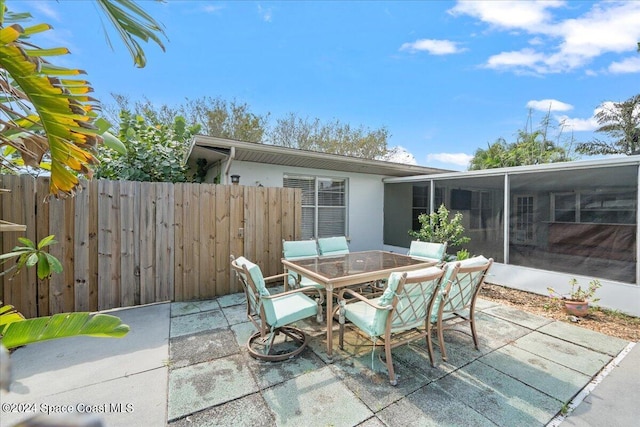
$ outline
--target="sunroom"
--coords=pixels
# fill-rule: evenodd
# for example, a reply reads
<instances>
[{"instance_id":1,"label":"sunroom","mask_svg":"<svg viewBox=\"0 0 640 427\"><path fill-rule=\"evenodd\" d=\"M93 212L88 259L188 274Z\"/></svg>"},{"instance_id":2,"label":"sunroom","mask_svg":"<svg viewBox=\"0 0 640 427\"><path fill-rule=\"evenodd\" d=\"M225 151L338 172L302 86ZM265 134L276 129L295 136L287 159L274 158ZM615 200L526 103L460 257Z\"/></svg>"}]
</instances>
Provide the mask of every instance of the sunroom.
<instances>
[{"instance_id":1,"label":"sunroom","mask_svg":"<svg viewBox=\"0 0 640 427\"><path fill-rule=\"evenodd\" d=\"M466 234L471 240L465 247L471 253L493 257L496 262L491 282L543 294L549 285L561 289L573 277L584 284L593 279L601 280L603 286L599 291L600 305L640 316L640 265L638 261L638 191L640 155L620 158L552 164L385 179L384 218L384 246L390 250L405 250L411 241L408 230L419 228L418 214L435 210L443 203L451 212L462 212Z\"/></svg>"}]
</instances>

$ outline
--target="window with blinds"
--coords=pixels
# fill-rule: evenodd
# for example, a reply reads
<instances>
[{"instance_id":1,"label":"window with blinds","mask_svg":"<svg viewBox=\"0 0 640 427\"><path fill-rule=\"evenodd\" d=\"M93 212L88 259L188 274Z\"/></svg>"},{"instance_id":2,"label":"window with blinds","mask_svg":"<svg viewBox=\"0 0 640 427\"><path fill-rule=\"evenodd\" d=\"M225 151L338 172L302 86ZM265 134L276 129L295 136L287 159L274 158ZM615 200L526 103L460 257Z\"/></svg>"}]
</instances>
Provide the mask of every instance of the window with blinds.
<instances>
[{"instance_id":1,"label":"window with blinds","mask_svg":"<svg viewBox=\"0 0 640 427\"><path fill-rule=\"evenodd\" d=\"M308 239L322 237L347 236L346 218L347 194L347 183L345 179L304 176L293 176L285 175L282 186L289 188L300 188L302 192L302 239Z\"/></svg>"}]
</instances>

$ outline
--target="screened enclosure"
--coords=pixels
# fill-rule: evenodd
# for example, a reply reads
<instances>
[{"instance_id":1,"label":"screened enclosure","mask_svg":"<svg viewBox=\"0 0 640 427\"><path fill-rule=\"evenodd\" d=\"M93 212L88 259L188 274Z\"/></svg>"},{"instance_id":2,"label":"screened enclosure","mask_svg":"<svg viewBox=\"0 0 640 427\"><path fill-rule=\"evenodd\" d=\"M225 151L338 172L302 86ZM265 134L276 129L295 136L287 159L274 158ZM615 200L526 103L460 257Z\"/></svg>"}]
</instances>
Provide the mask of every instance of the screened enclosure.
<instances>
[{"instance_id":1,"label":"screened enclosure","mask_svg":"<svg viewBox=\"0 0 640 427\"><path fill-rule=\"evenodd\" d=\"M407 231L419 229L418 214L437 210L442 203L453 213L462 212L465 234L472 240L463 246L472 254L482 254L501 263L550 271L588 276L633 284L637 283L638 161L621 161L585 162L455 173L407 178L395 178L385 180L384 244L403 248L409 246L411 237ZM459 248L450 248L448 252L453 255Z\"/></svg>"}]
</instances>

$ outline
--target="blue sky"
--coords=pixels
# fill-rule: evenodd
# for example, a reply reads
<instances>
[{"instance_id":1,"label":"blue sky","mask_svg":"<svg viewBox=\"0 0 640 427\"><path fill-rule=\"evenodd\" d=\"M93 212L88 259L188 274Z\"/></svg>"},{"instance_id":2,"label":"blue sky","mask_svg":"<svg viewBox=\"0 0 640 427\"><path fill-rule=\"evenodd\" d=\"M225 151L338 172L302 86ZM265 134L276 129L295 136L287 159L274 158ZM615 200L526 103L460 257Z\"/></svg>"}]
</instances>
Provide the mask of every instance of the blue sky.
<instances>
[{"instance_id":1,"label":"blue sky","mask_svg":"<svg viewBox=\"0 0 640 427\"><path fill-rule=\"evenodd\" d=\"M254 113L283 117L289 113L329 121L334 119L374 129L385 126L390 130L389 147L401 146L413 155L417 164L463 171L475 150L502 137L510 141L526 126L530 108L534 130L550 108L553 125L564 124L560 141L591 139L596 125L592 115L604 102L623 101L640 92L640 53L635 52L640 38L640 1L617 2L567 1L396 1L317 1L256 2L250 1L198 1L138 2L166 28L166 53L154 44L145 45L148 67L137 70L117 35L110 33L114 49L108 47L98 8L90 1L7 1L13 11L31 11L34 23L47 22L55 29L33 41L44 47L67 46L72 53L56 63L85 70L99 100L111 104L110 92L127 95L134 101L145 97L157 104L177 105L188 99L208 96L248 103Z\"/></svg>"}]
</instances>

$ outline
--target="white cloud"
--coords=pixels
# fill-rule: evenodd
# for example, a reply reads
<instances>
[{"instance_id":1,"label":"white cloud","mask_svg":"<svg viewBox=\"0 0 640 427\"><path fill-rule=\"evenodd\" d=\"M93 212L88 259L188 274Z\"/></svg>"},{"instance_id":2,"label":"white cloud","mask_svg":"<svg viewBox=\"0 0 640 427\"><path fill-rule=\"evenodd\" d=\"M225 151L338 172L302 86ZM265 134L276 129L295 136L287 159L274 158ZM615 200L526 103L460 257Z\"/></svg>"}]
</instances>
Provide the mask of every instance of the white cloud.
<instances>
[{"instance_id":1,"label":"white cloud","mask_svg":"<svg viewBox=\"0 0 640 427\"><path fill-rule=\"evenodd\" d=\"M543 112L552 111L568 111L573 109L573 106L554 99L544 99L540 100L532 100L527 103L526 107L539 111L545 111Z\"/></svg>"},{"instance_id":2,"label":"white cloud","mask_svg":"<svg viewBox=\"0 0 640 427\"><path fill-rule=\"evenodd\" d=\"M408 51L412 53L420 51L426 51L433 55L443 55L459 53L466 50L458 47L458 43L448 40L424 39L420 39L410 43L401 44L400 51Z\"/></svg>"},{"instance_id":3,"label":"white cloud","mask_svg":"<svg viewBox=\"0 0 640 427\"><path fill-rule=\"evenodd\" d=\"M547 9L556 8L564 6L564 1L482 1L475 0L471 1L459 1L456 6L449 10L449 13L453 15L470 15L499 29L534 29L551 20L551 15Z\"/></svg>"},{"instance_id":4,"label":"white cloud","mask_svg":"<svg viewBox=\"0 0 640 427\"><path fill-rule=\"evenodd\" d=\"M608 67L609 72L616 74L627 73L633 73L640 72L640 56L636 57L630 57L618 62L614 62Z\"/></svg>"},{"instance_id":5,"label":"white cloud","mask_svg":"<svg viewBox=\"0 0 640 427\"><path fill-rule=\"evenodd\" d=\"M272 12L271 8L265 9L263 9L261 5L258 5L258 12L261 16L262 20L266 22L272 22Z\"/></svg>"},{"instance_id":6,"label":"white cloud","mask_svg":"<svg viewBox=\"0 0 640 427\"><path fill-rule=\"evenodd\" d=\"M30 6L34 7L37 11L43 15L56 21L60 22L61 20L60 16L56 10L50 6L52 4L49 2L36 1L38 2L30 2Z\"/></svg>"},{"instance_id":7,"label":"white cloud","mask_svg":"<svg viewBox=\"0 0 640 427\"><path fill-rule=\"evenodd\" d=\"M436 153L432 154L427 154L427 162L434 161L449 164L454 164L460 166L467 166L473 157L473 155L462 153Z\"/></svg>"},{"instance_id":8,"label":"white cloud","mask_svg":"<svg viewBox=\"0 0 640 427\"><path fill-rule=\"evenodd\" d=\"M577 132L584 131L593 131L599 127L598 123L594 117L591 117L586 119L574 118L570 118L566 115L562 115L556 117L561 126L563 130L573 131Z\"/></svg>"},{"instance_id":9,"label":"white cloud","mask_svg":"<svg viewBox=\"0 0 640 427\"><path fill-rule=\"evenodd\" d=\"M589 11L578 17L558 21L553 15L554 9L561 8L564 13L571 13L570 3L558 1L488 1L461 1L448 12L454 15L468 15L488 24L497 31L506 31L521 30L535 37L529 41L530 46L535 46L536 50L529 48L495 54L488 59L485 67L497 69L507 69L519 72L525 70L541 74L567 72L587 65L594 59L604 54L629 52L637 50L637 41L640 37L640 2L608 1L594 4Z\"/></svg>"},{"instance_id":10,"label":"white cloud","mask_svg":"<svg viewBox=\"0 0 640 427\"><path fill-rule=\"evenodd\" d=\"M223 5L208 4L204 6L203 6L202 10L206 13L216 13L220 11L225 8Z\"/></svg>"}]
</instances>

